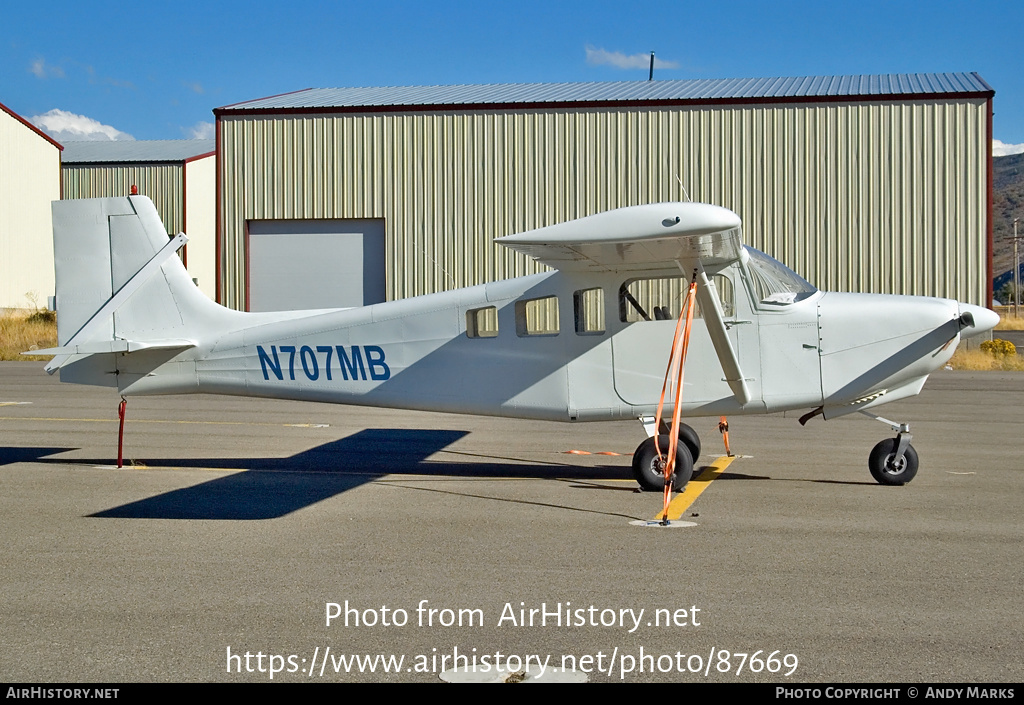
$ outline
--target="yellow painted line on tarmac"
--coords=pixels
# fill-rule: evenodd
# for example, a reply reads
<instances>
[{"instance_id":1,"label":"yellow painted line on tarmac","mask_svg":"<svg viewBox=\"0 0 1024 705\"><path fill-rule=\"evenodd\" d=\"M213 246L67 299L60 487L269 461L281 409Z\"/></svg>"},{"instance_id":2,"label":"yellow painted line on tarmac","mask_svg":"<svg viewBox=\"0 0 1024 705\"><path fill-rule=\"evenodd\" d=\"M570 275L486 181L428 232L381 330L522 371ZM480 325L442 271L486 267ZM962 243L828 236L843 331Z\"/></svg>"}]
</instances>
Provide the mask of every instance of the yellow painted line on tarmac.
<instances>
[{"instance_id":1,"label":"yellow painted line on tarmac","mask_svg":"<svg viewBox=\"0 0 1024 705\"><path fill-rule=\"evenodd\" d=\"M693 478L688 482L683 491L674 497L671 501L668 508L668 520L673 521L679 520L682 515L710 485L713 480L717 479L734 460L736 456L723 456L716 459L710 466L706 466L699 476ZM660 510L653 520L661 521L665 514Z\"/></svg>"}]
</instances>

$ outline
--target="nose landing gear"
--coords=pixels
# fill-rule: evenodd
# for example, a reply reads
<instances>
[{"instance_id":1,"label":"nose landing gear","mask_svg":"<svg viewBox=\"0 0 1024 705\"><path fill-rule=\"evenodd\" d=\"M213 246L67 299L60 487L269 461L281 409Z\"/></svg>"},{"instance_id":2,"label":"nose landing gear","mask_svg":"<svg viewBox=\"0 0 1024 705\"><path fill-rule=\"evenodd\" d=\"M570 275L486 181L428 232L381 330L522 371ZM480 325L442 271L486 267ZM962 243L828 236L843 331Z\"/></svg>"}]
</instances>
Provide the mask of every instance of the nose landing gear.
<instances>
[{"instance_id":1,"label":"nose landing gear","mask_svg":"<svg viewBox=\"0 0 1024 705\"><path fill-rule=\"evenodd\" d=\"M868 464L871 474L878 483L885 485L903 485L911 481L917 474L919 463L918 454L910 443L912 437L909 431L909 425L894 422L864 411L859 412L885 424L888 424L897 434L895 438L884 440L875 445L870 454Z\"/></svg>"},{"instance_id":2,"label":"nose landing gear","mask_svg":"<svg viewBox=\"0 0 1024 705\"><path fill-rule=\"evenodd\" d=\"M878 443L871 452L868 463L870 472L876 481L885 485L903 485L910 481L916 476L919 462L916 450L908 442L901 454L898 450L902 442L898 435L896 439L886 439ZM902 434L905 439L910 434Z\"/></svg>"}]
</instances>

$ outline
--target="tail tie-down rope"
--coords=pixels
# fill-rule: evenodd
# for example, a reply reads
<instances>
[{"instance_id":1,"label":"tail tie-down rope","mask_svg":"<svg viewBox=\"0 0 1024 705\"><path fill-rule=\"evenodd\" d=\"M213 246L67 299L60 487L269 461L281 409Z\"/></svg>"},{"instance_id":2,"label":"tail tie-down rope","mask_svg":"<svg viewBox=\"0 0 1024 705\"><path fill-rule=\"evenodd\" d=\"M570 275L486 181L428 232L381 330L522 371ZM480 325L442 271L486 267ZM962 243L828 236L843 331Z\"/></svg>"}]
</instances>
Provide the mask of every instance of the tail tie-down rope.
<instances>
[{"instance_id":1,"label":"tail tie-down rope","mask_svg":"<svg viewBox=\"0 0 1024 705\"><path fill-rule=\"evenodd\" d=\"M118 441L117 468L123 468L123 435L127 401L123 395L118 407L119 424Z\"/></svg>"},{"instance_id":2,"label":"tail tie-down rope","mask_svg":"<svg viewBox=\"0 0 1024 705\"><path fill-rule=\"evenodd\" d=\"M674 473L681 415L681 402L684 370L694 311L697 275L695 268L679 317L674 335L670 357L657 410L655 429L662 429L662 415L666 394L674 384L674 404L667 459L662 457L660 444L655 437L655 446L659 461L662 465L665 479L663 498L664 502L662 524L668 524L668 511L672 490L672 477Z\"/></svg>"}]
</instances>

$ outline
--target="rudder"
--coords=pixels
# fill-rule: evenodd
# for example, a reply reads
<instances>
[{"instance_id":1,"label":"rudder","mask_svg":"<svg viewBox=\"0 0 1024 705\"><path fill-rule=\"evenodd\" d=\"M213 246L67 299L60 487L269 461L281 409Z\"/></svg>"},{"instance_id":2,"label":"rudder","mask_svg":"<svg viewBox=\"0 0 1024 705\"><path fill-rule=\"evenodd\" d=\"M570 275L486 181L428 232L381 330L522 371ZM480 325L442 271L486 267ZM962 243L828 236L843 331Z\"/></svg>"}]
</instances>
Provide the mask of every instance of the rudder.
<instances>
[{"instance_id":1,"label":"rudder","mask_svg":"<svg viewBox=\"0 0 1024 705\"><path fill-rule=\"evenodd\" d=\"M46 368L50 372L67 365L68 381L110 385L109 369L100 380L94 370L114 367L106 353L130 352L145 348L187 348L195 343L189 339L181 305L217 307L195 288L174 252L187 240L182 233L170 242L152 202L142 195L130 197L55 201L52 206L53 217L58 339L60 347L48 352L58 355ZM78 376L68 368L89 369L86 379L70 379ZM87 356L99 358L83 364Z\"/></svg>"}]
</instances>

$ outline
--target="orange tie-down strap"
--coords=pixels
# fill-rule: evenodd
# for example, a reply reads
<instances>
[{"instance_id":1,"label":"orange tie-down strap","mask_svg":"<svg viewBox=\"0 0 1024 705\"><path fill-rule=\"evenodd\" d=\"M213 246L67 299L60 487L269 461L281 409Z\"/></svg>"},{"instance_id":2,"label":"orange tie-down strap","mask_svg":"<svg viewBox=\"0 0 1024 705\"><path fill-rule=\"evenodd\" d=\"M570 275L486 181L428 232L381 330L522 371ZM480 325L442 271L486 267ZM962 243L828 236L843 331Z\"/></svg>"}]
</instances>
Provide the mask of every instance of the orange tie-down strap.
<instances>
[{"instance_id":1,"label":"orange tie-down strap","mask_svg":"<svg viewBox=\"0 0 1024 705\"><path fill-rule=\"evenodd\" d=\"M726 416L720 416L720 419L718 428L723 437L725 450L728 457L732 457L729 442L729 425Z\"/></svg>"},{"instance_id":2,"label":"orange tie-down strap","mask_svg":"<svg viewBox=\"0 0 1024 705\"><path fill-rule=\"evenodd\" d=\"M675 382L673 417L670 432L670 439L667 459L662 458L660 446L655 436L655 448L658 453L659 461L664 464L665 485L663 495L663 521L668 521L668 509L671 498L672 488L671 478L675 468L675 461L678 443L681 414L681 400L685 362L690 336L695 304L695 296L697 271L695 270L680 313L673 340L672 347L656 415L656 435L661 427L663 409L666 395Z\"/></svg>"}]
</instances>

